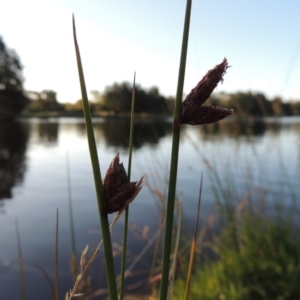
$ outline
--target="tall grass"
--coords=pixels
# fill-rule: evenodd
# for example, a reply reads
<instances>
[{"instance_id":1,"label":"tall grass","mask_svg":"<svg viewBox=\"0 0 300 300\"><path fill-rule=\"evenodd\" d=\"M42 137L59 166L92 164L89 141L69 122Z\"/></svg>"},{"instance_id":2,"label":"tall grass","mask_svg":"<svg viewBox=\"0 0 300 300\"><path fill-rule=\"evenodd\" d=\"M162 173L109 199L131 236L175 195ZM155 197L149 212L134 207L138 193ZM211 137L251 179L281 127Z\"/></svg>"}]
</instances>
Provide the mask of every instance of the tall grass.
<instances>
[{"instance_id":1,"label":"tall grass","mask_svg":"<svg viewBox=\"0 0 300 300\"><path fill-rule=\"evenodd\" d=\"M172 158L170 172L169 194L166 221L166 229L164 247L164 254L162 272L161 299L166 299L168 291L168 276L170 264L171 244L172 240L173 214L175 198L176 188L177 169L179 145L180 123L181 101L183 92L183 88L187 48L189 27L191 7L191 1L188 0L187 3L185 23L181 58L177 92L174 116L174 128L172 154ZM106 264L106 269L109 288L109 294L111 299L117 299L116 279L114 271L114 265L112 255L111 239L110 239L107 215L104 214L104 199L101 176L92 125L90 111L88 105L88 101L85 84L79 49L77 42L74 18L73 19L73 25L74 39L80 83L82 92L83 105L88 137L90 151L96 188L101 226L103 238ZM123 289L124 275L122 275L121 298L123 297ZM126 208L126 217L128 214L128 208ZM124 235L127 235L126 230ZM126 243L126 236L124 240Z\"/></svg>"},{"instance_id":2,"label":"tall grass","mask_svg":"<svg viewBox=\"0 0 300 300\"><path fill-rule=\"evenodd\" d=\"M128 227L129 211L129 207L128 205L125 209L124 226L123 236L122 255L121 271L120 282L120 300L123 300L124 296L125 288L125 277L126 263L127 245ZM129 146L128 169L127 177L128 175L128 180L130 181L131 176L132 156L133 144L134 122L135 97L135 83L136 73L134 75L132 96L131 113L130 131Z\"/></svg>"},{"instance_id":3,"label":"tall grass","mask_svg":"<svg viewBox=\"0 0 300 300\"><path fill-rule=\"evenodd\" d=\"M180 121L181 105L183 92L185 72L188 43L191 10L192 0L187 1L186 9L184 26L179 71L177 89L174 112L173 130L173 134L171 158L169 181L168 195L166 217L165 232L163 256L161 288L160 293L160 300L164 300L167 299L168 291L168 285L170 264L170 260L172 240L173 221L174 211L174 207L176 191L178 160L179 149L180 133Z\"/></svg>"},{"instance_id":4,"label":"tall grass","mask_svg":"<svg viewBox=\"0 0 300 300\"><path fill-rule=\"evenodd\" d=\"M110 298L113 300L118 299L117 286L116 282L115 269L113 257L112 247L109 224L108 215L105 211L104 191L103 191L101 174L100 169L95 139L93 129L87 94L84 77L79 48L77 41L75 23L74 16L73 18L73 33L77 63L80 83L81 89L85 121L87 132L89 148L93 171L94 181L96 191L99 215L100 219L102 235L103 239L106 271L109 291Z\"/></svg>"},{"instance_id":5,"label":"tall grass","mask_svg":"<svg viewBox=\"0 0 300 300\"><path fill-rule=\"evenodd\" d=\"M202 299L206 300L219 299L250 300L254 299L261 300L265 299L286 300L300 299L300 289L299 285L300 275L300 250L299 227L295 228L291 225L286 216L287 210L282 211L283 219L275 215L270 217L257 212L253 213L249 205L243 204L235 209L235 225L237 230L233 237L232 226L232 218L227 219L228 215L218 216L225 221L219 232L211 237L202 251L212 251L214 258L205 259L199 268L197 268L192 282L190 295L192 299ZM183 299L185 284L183 277L176 286L174 299ZM238 247L232 242L236 235Z\"/></svg>"},{"instance_id":6,"label":"tall grass","mask_svg":"<svg viewBox=\"0 0 300 300\"><path fill-rule=\"evenodd\" d=\"M170 263L172 243L172 237L177 176L180 134L180 129L182 124L198 125L216 122L231 114L233 110L223 109L216 107L203 105L219 82L223 80L228 64L225 58L221 64L210 70L190 93L182 103L189 30L192 0L187 0L182 43L176 98L174 111L172 147L166 212L164 241L163 248L162 269L160 295L160 300L166 300L170 291L169 286ZM121 289L120 300L124 295L124 279L126 252L128 213L128 206L133 200L141 188L141 180L137 183L130 183L130 177L133 129L134 93L133 100L131 120L131 125L128 176L122 164L119 164L119 158L118 154L114 159L102 183L97 151L96 147L88 101L79 48L77 41L74 17L73 18L73 31L75 48L83 103L83 107L88 139L90 153L93 170L95 184L103 239L109 295L110 299L118 299L110 233L110 229L108 223L107 213L118 212L116 220L125 209L124 241L123 239L123 259L121 275ZM178 247L178 236L175 251ZM175 267L175 263L173 263L173 274ZM173 261L175 262L177 258L174 256ZM129 190L123 189L125 185Z\"/></svg>"}]
</instances>

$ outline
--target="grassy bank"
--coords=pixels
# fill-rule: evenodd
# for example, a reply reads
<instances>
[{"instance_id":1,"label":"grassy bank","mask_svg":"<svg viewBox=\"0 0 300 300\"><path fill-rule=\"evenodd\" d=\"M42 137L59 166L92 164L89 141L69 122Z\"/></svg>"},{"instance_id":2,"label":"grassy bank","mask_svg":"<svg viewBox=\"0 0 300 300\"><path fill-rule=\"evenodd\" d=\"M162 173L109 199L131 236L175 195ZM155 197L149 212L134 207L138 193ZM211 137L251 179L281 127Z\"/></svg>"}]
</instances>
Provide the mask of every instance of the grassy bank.
<instances>
[{"instance_id":1,"label":"grassy bank","mask_svg":"<svg viewBox=\"0 0 300 300\"><path fill-rule=\"evenodd\" d=\"M296 211L292 216L282 205L280 210L275 209L271 215L259 211L253 212L245 202L238 207L234 207L230 214L221 214L218 222L223 224L217 233L215 223L206 226L206 233L199 247L200 252L191 286L191 292L190 299L201 299L208 300L213 299L250 300L254 299L277 300L291 300L300 299L300 244L299 227L295 221L297 217ZM175 299L183 299L185 284L184 276L175 286Z\"/></svg>"}]
</instances>

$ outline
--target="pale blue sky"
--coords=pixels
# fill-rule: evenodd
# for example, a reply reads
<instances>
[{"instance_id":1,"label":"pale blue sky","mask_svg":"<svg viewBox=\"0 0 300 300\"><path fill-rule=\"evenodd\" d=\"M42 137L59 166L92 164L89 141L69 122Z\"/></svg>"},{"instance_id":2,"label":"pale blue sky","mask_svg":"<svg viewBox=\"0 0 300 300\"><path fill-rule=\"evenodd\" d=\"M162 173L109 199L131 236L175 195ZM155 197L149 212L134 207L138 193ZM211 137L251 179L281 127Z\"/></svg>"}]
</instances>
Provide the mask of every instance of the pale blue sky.
<instances>
[{"instance_id":1,"label":"pale blue sky","mask_svg":"<svg viewBox=\"0 0 300 300\"><path fill-rule=\"evenodd\" d=\"M108 1L92 0L78 1L72 0L0 0L0 33L8 46L15 49L20 56L24 66L25 88L31 90L54 89L58 94L58 101L75 101L81 97L72 37L71 16L75 14L78 38L85 72L87 89L103 91L104 87L115 82L132 81L134 71L137 71L137 82L145 88L156 85L164 95L175 95L176 89L184 15L186 2L182 0L151 0L112 0ZM232 68L228 69L224 83L218 87L217 91L260 91L270 97L281 95L287 99L300 99L300 0L193 0L188 55L184 92L188 93L197 83L207 71L227 57Z\"/></svg>"}]
</instances>

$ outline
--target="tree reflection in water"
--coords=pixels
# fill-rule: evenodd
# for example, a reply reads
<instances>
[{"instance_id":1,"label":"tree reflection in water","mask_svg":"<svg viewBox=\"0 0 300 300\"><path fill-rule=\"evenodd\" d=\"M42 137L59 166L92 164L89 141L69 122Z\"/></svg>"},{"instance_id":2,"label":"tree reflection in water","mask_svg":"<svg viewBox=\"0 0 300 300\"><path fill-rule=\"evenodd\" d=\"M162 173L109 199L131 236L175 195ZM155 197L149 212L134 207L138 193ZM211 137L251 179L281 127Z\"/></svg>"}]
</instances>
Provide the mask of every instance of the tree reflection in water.
<instances>
[{"instance_id":1,"label":"tree reflection in water","mask_svg":"<svg viewBox=\"0 0 300 300\"><path fill-rule=\"evenodd\" d=\"M12 189L14 186L22 184L24 176L26 169L26 161L25 157L26 153L28 139L29 135L28 131L28 127L24 124L17 122L1 122L0 125L0 206L2 199L8 199L12 198Z\"/></svg>"},{"instance_id":2,"label":"tree reflection in water","mask_svg":"<svg viewBox=\"0 0 300 300\"><path fill-rule=\"evenodd\" d=\"M127 148L129 143L130 118L108 118L100 122L94 122L94 130L97 143L98 142L105 142L107 146L112 147L116 147ZM164 119L149 119L143 120L139 120L135 122L134 126L133 149L139 149L146 144L153 146L154 145L158 145L160 139L171 134L172 132L172 123L167 121ZM77 123L76 126L77 132L82 135L86 135L85 124L81 123Z\"/></svg>"}]
</instances>

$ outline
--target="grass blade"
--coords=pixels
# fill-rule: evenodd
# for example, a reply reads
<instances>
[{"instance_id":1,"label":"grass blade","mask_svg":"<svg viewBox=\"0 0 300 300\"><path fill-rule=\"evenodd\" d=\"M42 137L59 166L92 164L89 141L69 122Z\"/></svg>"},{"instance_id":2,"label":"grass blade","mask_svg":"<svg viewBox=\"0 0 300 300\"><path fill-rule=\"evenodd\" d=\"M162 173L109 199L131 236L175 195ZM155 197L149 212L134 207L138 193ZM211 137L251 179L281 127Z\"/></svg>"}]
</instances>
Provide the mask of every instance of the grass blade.
<instances>
[{"instance_id":1,"label":"grass blade","mask_svg":"<svg viewBox=\"0 0 300 300\"><path fill-rule=\"evenodd\" d=\"M166 300L168 293L168 278L170 262L171 245L172 241L172 235L174 211L174 207L176 191L177 172L178 164L179 145L180 135L180 113L184 82L186 60L187 54L188 40L191 9L192 0L187 0L185 19L180 63L176 99L174 112L173 135L171 159L169 183L167 208L166 221L164 245L163 255L162 278L160 293L160 300Z\"/></svg>"},{"instance_id":2,"label":"grass blade","mask_svg":"<svg viewBox=\"0 0 300 300\"><path fill-rule=\"evenodd\" d=\"M135 101L135 87L136 73L134 73L133 89L132 94L131 114L130 132L129 149L128 170L127 173L129 181L130 181L131 175L132 154L133 144L134 120Z\"/></svg>"},{"instance_id":3,"label":"grass blade","mask_svg":"<svg viewBox=\"0 0 300 300\"><path fill-rule=\"evenodd\" d=\"M92 123L87 94L84 77L80 54L79 47L77 41L75 24L74 15L73 18L73 32L77 63L80 82L82 96L84 115L87 133L89 148L93 171L94 181L96 190L97 200L101 226L103 240L106 271L109 293L110 299L113 300L118 299L116 280L113 256L111 239L109 227L109 223L108 216L105 212L105 206L100 169L94 133Z\"/></svg>"}]
</instances>

